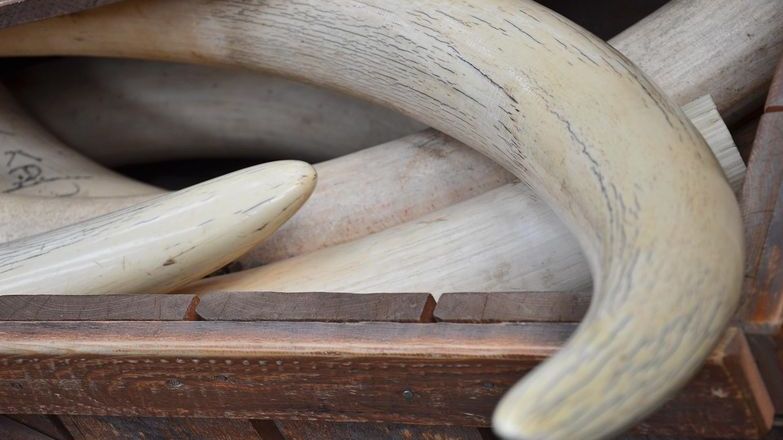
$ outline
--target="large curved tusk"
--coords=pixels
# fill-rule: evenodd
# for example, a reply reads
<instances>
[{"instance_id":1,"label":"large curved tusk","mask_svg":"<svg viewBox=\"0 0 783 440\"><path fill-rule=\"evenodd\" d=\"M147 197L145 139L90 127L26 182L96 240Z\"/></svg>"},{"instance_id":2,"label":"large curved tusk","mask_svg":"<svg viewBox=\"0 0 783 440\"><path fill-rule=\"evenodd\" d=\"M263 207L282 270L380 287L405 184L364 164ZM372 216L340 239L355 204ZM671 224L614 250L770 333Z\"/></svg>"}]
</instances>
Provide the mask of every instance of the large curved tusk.
<instances>
[{"instance_id":1,"label":"large curved tusk","mask_svg":"<svg viewBox=\"0 0 783 440\"><path fill-rule=\"evenodd\" d=\"M509 182L509 174L448 137L425 133L404 138L353 156L349 155L315 166L321 177L314 196L302 210L275 235L240 259L241 267L253 267L352 240L419 217L465 200ZM773 0L756 1L750 9L746 0L675 0L609 42L641 65L680 104L699 93L712 92L718 97L717 104L723 113L738 114L742 102L752 101L759 86L769 80L772 64L765 62L783 52L783 35L778 31L783 15L783 3ZM194 99L216 101L208 86L194 91L186 85L225 77L201 67L109 60L73 61L64 63L62 78L79 77L63 84L44 74L40 80L52 84L40 90L46 99L36 100L33 94L25 101L37 109L40 116L50 109L56 117L67 122L75 114L93 115L110 113L92 101L65 94L72 89L80 96L91 96L79 87L115 90L119 96L134 94L163 96L174 105ZM231 81L222 82L229 92L241 94L242 84L258 81L285 92L288 83L275 84L249 75L232 74ZM231 125L264 132L271 130L262 118L246 127L247 118L231 118ZM166 113L178 121L176 109L156 106L150 97L142 107L156 115ZM197 110L217 121L232 112L209 113L208 106ZM56 111L61 102L76 102L82 109L76 113L69 107ZM294 138L309 130L294 129L285 131ZM352 181L362 181L362 192L353 190ZM289 108L297 104L283 101L280 108ZM188 81L166 80L187 75ZM502 210L502 207L487 205L486 210ZM31 42L42 34L24 36ZM230 151L231 145L224 145L220 152ZM743 15L736 12L744 7L749 10ZM318 102L321 97L301 98ZM127 69L124 75L118 75L117 69ZM341 105L336 100L329 105ZM24 90L38 90L35 86Z\"/></svg>"},{"instance_id":2,"label":"large curved tusk","mask_svg":"<svg viewBox=\"0 0 783 440\"><path fill-rule=\"evenodd\" d=\"M410 134L424 127L388 110L324 90L265 75L207 67L127 60L86 58L43 62L24 69L9 81L17 97L31 113L63 141L101 163L114 165L125 163L199 156L274 157L319 161ZM707 94L713 96L723 117L732 121L746 113L748 103L761 104L775 61L783 55L783 34L779 31L783 16L783 3L777 0L675 0L609 41L681 105Z\"/></svg>"},{"instance_id":3,"label":"large curved tusk","mask_svg":"<svg viewBox=\"0 0 783 440\"><path fill-rule=\"evenodd\" d=\"M554 13L531 2L506 0L430 0L413 4L379 0L319 2L270 0L259 4L175 0L164 2L130 1L62 20L50 37L31 43L20 35L36 31L36 23L0 33L4 45L19 47L19 53L86 52L96 55L132 56L241 65L291 75L374 99L398 109L482 151L520 177L526 177L574 228L592 269L596 292L588 315L566 346L511 390L497 408L493 426L503 436L515 438L599 438L614 433L650 412L692 375L722 333L738 301L742 270L742 231L737 203L716 161L705 160L710 151L692 125L634 66L604 43Z\"/></svg>"},{"instance_id":4,"label":"large curved tusk","mask_svg":"<svg viewBox=\"0 0 783 440\"><path fill-rule=\"evenodd\" d=\"M0 193L28 196L63 197L98 197L148 195L160 194L162 191L152 186L138 182L115 173L67 148L32 120L13 102L13 98L0 85Z\"/></svg>"},{"instance_id":5,"label":"large curved tusk","mask_svg":"<svg viewBox=\"0 0 783 440\"><path fill-rule=\"evenodd\" d=\"M588 265L575 239L544 202L536 197L527 185L521 184L507 185L475 198L435 212L407 223L340 245L252 269L206 279L184 287L183 292L207 293L233 291L332 291L361 293L384 292L431 292L437 299L441 293L452 291L525 291L582 290L590 287L591 280ZM704 97L682 107L704 137L737 191L743 179L745 167L740 155L709 97ZM261 244L254 252L267 246Z\"/></svg>"},{"instance_id":6,"label":"large curved tusk","mask_svg":"<svg viewBox=\"0 0 783 440\"><path fill-rule=\"evenodd\" d=\"M244 157L268 160L272 158L294 158L311 162L317 162L392 140L422 130L425 126L388 109L328 90L268 75L261 75L241 70L229 70L182 64L87 58L51 60L25 68L8 83L24 107L68 145L101 163L111 165L200 157Z\"/></svg>"},{"instance_id":7,"label":"large curved tusk","mask_svg":"<svg viewBox=\"0 0 783 440\"><path fill-rule=\"evenodd\" d=\"M272 233L300 207L311 193L315 183L315 172L309 165L294 160L261 165L243 170L121 210L50 232L0 245L0 294L82 294L167 292L220 268ZM6 204L14 204L13 196L7 196Z\"/></svg>"}]
</instances>

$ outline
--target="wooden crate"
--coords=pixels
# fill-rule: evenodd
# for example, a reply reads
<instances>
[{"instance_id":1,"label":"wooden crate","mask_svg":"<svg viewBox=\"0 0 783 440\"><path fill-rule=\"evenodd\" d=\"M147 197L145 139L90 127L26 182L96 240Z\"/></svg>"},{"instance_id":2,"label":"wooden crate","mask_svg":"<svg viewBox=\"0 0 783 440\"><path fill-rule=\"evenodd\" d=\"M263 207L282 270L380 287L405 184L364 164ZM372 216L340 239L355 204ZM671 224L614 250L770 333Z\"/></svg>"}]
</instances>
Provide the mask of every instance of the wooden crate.
<instances>
[{"instance_id":1,"label":"wooden crate","mask_svg":"<svg viewBox=\"0 0 783 440\"><path fill-rule=\"evenodd\" d=\"M0 414L55 414L75 438L141 438L132 432L161 432L157 438L174 438L175 430L192 431L197 438L247 438L242 432L276 428L284 438L350 438L349 431L362 438L398 438L395 432L438 433L443 438L486 438L492 409L505 391L529 370L556 351L570 335L589 301L588 293L568 292L560 293L446 293L437 305L428 293L357 295L326 293L240 293L197 296L167 295L81 297L75 296L0 296ZM680 438L760 438L772 425L772 406L742 330L734 326L690 384L654 415L636 427L632 433ZM198 431L224 434L199 437ZM154 417L177 418L171 423Z\"/></svg>"}]
</instances>

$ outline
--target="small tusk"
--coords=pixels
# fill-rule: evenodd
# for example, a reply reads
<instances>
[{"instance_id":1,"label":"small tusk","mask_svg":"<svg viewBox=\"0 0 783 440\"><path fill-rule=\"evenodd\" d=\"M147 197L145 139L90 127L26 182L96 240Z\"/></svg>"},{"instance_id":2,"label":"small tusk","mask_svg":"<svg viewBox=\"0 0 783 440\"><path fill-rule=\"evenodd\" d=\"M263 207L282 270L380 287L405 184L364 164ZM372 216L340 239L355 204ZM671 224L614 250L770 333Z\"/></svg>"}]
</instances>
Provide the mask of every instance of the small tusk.
<instances>
[{"instance_id":1,"label":"small tusk","mask_svg":"<svg viewBox=\"0 0 783 440\"><path fill-rule=\"evenodd\" d=\"M588 264L576 240L545 203L534 195L528 186L520 183L504 186L470 200L448 207L407 223L346 243L252 269L206 279L184 287L182 292L273 291L293 292L324 291L364 293L383 292L430 292L437 298L446 291L509 291L513 290L544 291L582 290L590 287L591 281ZM731 175L730 181L738 189L744 177L745 167L737 149L710 98L706 96L684 106L685 112L704 136L725 172ZM266 247L262 244L252 252ZM287 224L276 236L285 231Z\"/></svg>"},{"instance_id":2,"label":"small tusk","mask_svg":"<svg viewBox=\"0 0 783 440\"><path fill-rule=\"evenodd\" d=\"M67 148L28 117L16 104L6 90L0 86L0 193L25 196L66 197L100 197L146 195L158 194L163 191L149 185L138 182L115 173Z\"/></svg>"},{"instance_id":3,"label":"small tusk","mask_svg":"<svg viewBox=\"0 0 783 440\"><path fill-rule=\"evenodd\" d=\"M131 207L53 231L0 245L0 294L94 294L117 293L165 293L210 273L228 263L271 234L303 204L315 185L315 172L308 164L295 161L282 161L251 167L171 194L158 197ZM14 197L9 195L6 204L13 203Z\"/></svg>"},{"instance_id":4,"label":"small tusk","mask_svg":"<svg viewBox=\"0 0 783 440\"><path fill-rule=\"evenodd\" d=\"M238 4L229 1L181 0L162 1L121 2L88 13L0 31L0 44L25 54L82 53L237 65L296 77L350 92L398 109L488 155L541 193L573 229L591 266L595 288L592 305L582 324L564 348L511 389L498 406L493 422L496 431L507 438L596 439L612 435L648 414L691 377L722 334L740 298L743 250L741 221L736 199L702 137L673 104L634 66L607 45L570 22L533 2L508 0L429 0L425 2L280 0ZM49 36L25 37L23 33L47 30Z\"/></svg>"}]
</instances>

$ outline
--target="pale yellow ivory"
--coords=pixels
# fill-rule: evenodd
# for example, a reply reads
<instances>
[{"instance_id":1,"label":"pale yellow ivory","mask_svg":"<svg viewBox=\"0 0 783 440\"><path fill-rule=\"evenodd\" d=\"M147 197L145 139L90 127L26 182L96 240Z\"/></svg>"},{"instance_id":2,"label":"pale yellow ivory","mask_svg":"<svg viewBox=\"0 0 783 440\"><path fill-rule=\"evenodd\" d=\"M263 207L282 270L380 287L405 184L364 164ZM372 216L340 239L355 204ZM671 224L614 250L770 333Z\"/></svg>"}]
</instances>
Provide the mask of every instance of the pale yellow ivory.
<instances>
[{"instance_id":1,"label":"pale yellow ivory","mask_svg":"<svg viewBox=\"0 0 783 440\"><path fill-rule=\"evenodd\" d=\"M280 161L241 170L168 195L163 195L127 208L53 231L0 245L0 294L93 294L116 293L165 293L217 270L271 234L303 204L312 191L316 176L313 168L301 161ZM4 196L4 205L13 205L15 198L31 198L23 196Z\"/></svg>"},{"instance_id":2,"label":"pale yellow ivory","mask_svg":"<svg viewBox=\"0 0 783 440\"><path fill-rule=\"evenodd\" d=\"M378 0L317 2L272 0L256 4L215 1L126 1L94 12L48 22L43 28L52 31L33 40L39 23L0 32L4 53L36 54L79 53L232 64L293 76L363 96L399 110L483 152L532 185L573 229L592 269L595 293L589 313L565 347L509 391L496 410L493 427L507 438L590 439L612 435L650 412L692 375L719 338L738 302L742 269L742 237L739 210L731 189L700 135L686 118L638 69L604 43L552 12L532 2L511 0L431 0L407 3Z\"/></svg>"},{"instance_id":3,"label":"pale yellow ivory","mask_svg":"<svg viewBox=\"0 0 783 440\"><path fill-rule=\"evenodd\" d=\"M16 104L6 90L0 87L0 193L24 196L70 197L110 197L115 196L152 195L162 193L159 189L127 178L109 170L69 149L27 116Z\"/></svg>"},{"instance_id":4,"label":"pale yellow ivory","mask_svg":"<svg viewBox=\"0 0 783 440\"><path fill-rule=\"evenodd\" d=\"M589 288L591 281L588 265L575 238L556 217L549 207L523 183L504 186L464 202L456 204L400 225L339 245L229 275L212 277L182 288L183 292L209 293L231 291L335 291L361 293L384 292L430 292L438 299L441 293L459 291L506 291L519 290L536 291L579 290ZM745 166L739 153L709 97L703 97L683 107L686 113L705 138L737 192L744 178ZM285 229L298 226L289 222L270 241L286 238ZM252 255L266 248L265 244L253 249ZM310 205L309 201L300 212L305 213ZM330 200L322 195L318 200Z\"/></svg>"}]
</instances>

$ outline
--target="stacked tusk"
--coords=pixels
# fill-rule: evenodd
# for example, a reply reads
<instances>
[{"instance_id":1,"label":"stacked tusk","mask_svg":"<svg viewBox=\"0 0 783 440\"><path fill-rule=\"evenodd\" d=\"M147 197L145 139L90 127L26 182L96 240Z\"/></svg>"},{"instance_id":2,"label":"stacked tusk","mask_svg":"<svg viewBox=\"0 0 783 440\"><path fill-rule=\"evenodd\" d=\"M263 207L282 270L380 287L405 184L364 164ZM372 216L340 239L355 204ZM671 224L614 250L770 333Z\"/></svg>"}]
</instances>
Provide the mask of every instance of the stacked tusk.
<instances>
[{"instance_id":1,"label":"stacked tusk","mask_svg":"<svg viewBox=\"0 0 783 440\"><path fill-rule=\"evenodd\" d=\"M272 158L295 158L311 162L317 162L392 140L425 129L423 125L385 108L328 90L276 77L243 71L178 64L90 58L47 61L27 68L9 82L21 103L53 133L72 147L103 164L116 165L182 158L243 157L268 160Z\"/></svg>"},{"instance_id":2,"label":"stacked tusk","mask_svg":"<svg viewBox=\"0 0 783 440\"><path fill-rule=\"evenodd\" d=\"M0 294L51 294L165 293L206 275L228 263L271 234L303 204L315 185L315 172L308 164L295 161L281 161L249 168L167 195L152 199L131 207L46 233L0 245ZM4 205L12 206L16 201L16 196L6 196Z\"/></svg>"},{"instance_id":3,"label":"stacked tusk","mask_svg":"<svg viewBox=\"0 0 783 440\"><path fill-rule=\"evenodd\" d=\"M413 221L346 243L252 269L206 279L185 287L182 291L204 293L234 291L328 291L366 293L389 291L400 292L431 292L437 299L441 293L452 291L504 291L517 290L542 291L582 290L590 287L589 267L577 242L548 206L525 185L521 183L502 187L475 198L435 212ZM720 162L732 187L738 192L744 177L745 165L711 99L706 95L682 108L699 130ZM263 245L253 251L267 247Z\"/></svg>"},{"instance_id":4,"label":"stacked tusk","mask_svg":"<svg viewBox=\"0 0 783 440\"><path fill-rule=\"evenodd\" d=\"M511 177L506 171L467 149L458 141L429 132L407 137L355 156L347 155L319 165L319 186L309 203L279 233L241 259L242 267L252 267L342 243L415 219L508 183ZM719 111L734 116L762 90L772 73L772 60L783 52L783 34L779 32L779 24L783 18L783 3L776 0L742 1L676 0L609 42L651 75L677 103L683 104L706 93L714 94ZM185 72L190 80L203 77L213 80L217 74L204 73L179 66L154 65L145 70L132 62L95 61L84 67L71 67L77 74L85 71L103 73L96 85L122 92L132 81L116 71L130 66L129 78L138 70L144 87L134 87L134 93L163 94L162 86L173 86L164 76ZM87 53L96 49L88 39L77 45L65 39L42 42L38 36L53 32L62 20L48 25L42 22L33 35L20 34L29 45L28 52L46 43L52 44L52 52ZM211 96L182 86L181 82L165 94L174 106L196 96ZM70 94L54 100L51 120L70 112L69 106L56 113L57 103L65 103ZM144 108L150 108L153 114L177 113L176 109L156 106L147 100ZM43 99L30 94L26 101L45 115ZM232 151L231 145L221 145L219 153L247 154L244 146ZM291 129L276 136L296 138L301 130ZM263 112L258 120L243 123L266 127ZM0 47L0 52L23 46L16 43ZM140 161L145 153L139 153L126 161ZM503 210L500 206L487 204L485 210ZM46 87L38 97L56 92ZM239 117L230 121L233 126L243 124ZM269 138L270 142L284 143L285 139ZM218 120L224 112L218 112L212 116Z\"/></svg>"},{"instance_id":5,"label":"stacked tusk","mask_svg":"<svg viewBox=\"0 0 783 440\"><path fill-rule=\"evenodd\" d=\"M121 176L70 150L30 119L13 101L7 91L0 88L0 193L22 196L64 197L101 197L153 195L162 191L153 187Z\"/></svg>"},{"instance_id":6,"label":"stacked tusk","mask_svg":"<svg viewBox=\"0 0 783 440\"><path fill-rule=\"evenodd\" d=\"M593 439L612 435L650 412L693 375L720 336L739 301L742 272L742 233L738 206L732 191L700 134L636 67L603 43L561 17L532 2L504 0L430 0L413 4L379 0L321 2L312 0L253 3L172 0L167 2L129 1L68 18L14 28L2 33L8 51L28 54L85 53L239 65L299 77L356 94L396 108L490 156L545 196L574 230L592 269L595 289L592 305L582 324L564 348L510 390L495 410L495 431L508 438ZM46 30L54 31L41 38L31 38Z\"/></svg>"}]
</instances>

